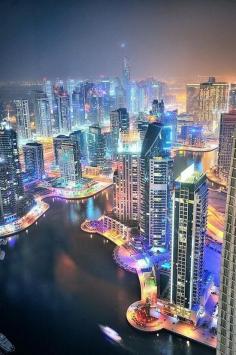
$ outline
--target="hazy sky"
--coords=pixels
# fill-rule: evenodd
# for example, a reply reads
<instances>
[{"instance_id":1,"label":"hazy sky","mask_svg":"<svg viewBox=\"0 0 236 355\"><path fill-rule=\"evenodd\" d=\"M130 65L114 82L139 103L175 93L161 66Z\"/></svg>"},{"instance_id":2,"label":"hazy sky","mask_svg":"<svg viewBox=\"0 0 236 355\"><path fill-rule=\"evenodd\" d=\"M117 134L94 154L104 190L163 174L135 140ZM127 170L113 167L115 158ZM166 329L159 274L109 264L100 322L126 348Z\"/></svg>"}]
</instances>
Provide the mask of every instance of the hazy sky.
<instances>
[{"instance_id":1,"label":"hazy sky","mask_svg":"<svg viewBox=\"0 0 236 355\"><path fill-rule=\"evenodd\" d=\"M132 78L138 78L153 76L158 78L183 77L193 78L199 75L229 75L236 74L236 0L77 0L0 0L0 80L6 80L39 79L43 77L92 77L118 75L121 67L121 59L124 54L128 55L132 68Z\"/></svg>"}]
</instances>

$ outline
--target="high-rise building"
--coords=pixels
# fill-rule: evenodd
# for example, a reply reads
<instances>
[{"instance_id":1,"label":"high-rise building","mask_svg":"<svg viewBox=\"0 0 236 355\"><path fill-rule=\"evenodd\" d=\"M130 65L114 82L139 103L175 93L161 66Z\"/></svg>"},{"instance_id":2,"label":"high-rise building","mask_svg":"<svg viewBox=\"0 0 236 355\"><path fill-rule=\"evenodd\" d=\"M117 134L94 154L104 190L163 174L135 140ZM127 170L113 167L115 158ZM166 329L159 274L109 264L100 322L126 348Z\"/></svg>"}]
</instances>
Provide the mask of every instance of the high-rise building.
<instances>
[{"instance_id":1,"label":"high-rise building","mask_svg":"<svg viewBox=\"0 0 236 355\"><path fill-rule=\"evenodd\" d=\"M120 108L117 110L119 117L119 128L121 132L128 132L129 130L129 113L128 113L126 108Z\"/></svg>"},{"instance_id":2,"label":"high-rise building","mask_svg":"<svg viewBox=\"0 0 236 355\"><path fill-rule=\"evenodd\" d=\"M110 112L110 128L112 135L112 149L113 157L114 159L117 153L118 145L118 144L120 132L124 132L128 133L129 131L129 115L126 109L124 108L120 108L120 109L113 111Z\"/></svg>"},{"instance_id":3,"label":"high-rise building","mask_svg":"<svg viewBox=\"0 0 236 355\"><path fill-rule=\"evenodd\" d=\"M88 150L90 165L95 167L99 167L103 168L104 167L105 159L105 139L103 135L99 126L94 125L89 127L88 137L87 142L88 140Z\"/></svg>"},{"instance_id":4,"label":"high-rise building","mask_svg":"<svg viewBox=\"0 0 236 355\"><path fill-rule=\"evenodd\" d=\"M19 158L19 154L17 142L17 135L15 131L8 126L6 122L3 122L0 126L0 223L8 223L14 220L18 217L27 212L31 207L33 203L33 199L25 196L23 187L22 176Z\"/></svg>"},{"instance_id":5,"label":"high-rise building","mask_svg":"<svg viewBox=\"0 0 236 355\"><path fill-rule=\"evenodd\" d=\"M199 119L201 123L207 127L209 132L214 134L218 133L220 118L221 113L228 112L228 105L229 85L228 83L220 82L216 82L214 77L210 77L208 82L200 84L200 88L199 101L200 108Z\"/></svg>"},{"instance_id":6,"label":"high-rise building","mask_svg":"<svg viewBox=\"0 0 236 355\"><path fill-rule=\"evenodd\" d=\"M130 75L130 68L129 59L125 56L123 59L122 77L122 81L123 87L125 91L126 105L126 107L128 107L129 112L130 110L131 92L130 81L131 76Z\"/></svg>"},{"instance_id":7,"label":"high-rise building","mask_svg":"<svg viewBox=\"0 0 236 355\"><path fill-rule=\"evenodd\" d=\"M78 143L78 144L80 152L80 158L82 158L86 160L88 157L87 143L86 136L86 132L81 130L75 130L77 131L73 131L70 135L70 139L73 141L79 142Z\"/></svg>"},{"instance_id":8,"label":"high-rise building","mask_svg":"<svg viewBox=\"0 0 236 355\"><path fill-rule=\"evenodd\" d=\"M29 101L27 100L15 100L16 112L17 129L17 133L19 141L23 140L27 140L31 138L30 118L29 109Z\"/></svg>"},{"instance_id":9,"label":"high-rise building","mask_svg":"<svg viewBox=\"0 0 236 355\"><path fill-rule=\"evenodd\" d=\"M66 91L65 92L63 88L59 88L55 93L55 98L56 106L54 114L55 114L55 127L57 132L66 134L70 132L71 132L72 128L71 116L70 107L70 100L69 96Z\"/></svg>"},{"instance_id":10,"label":"high-rise building","mask_svg":"<svg viewBox=\"0 0 236 355\"><path fill-rule=\"evenodd\" d=\"M50 80L45 79L43 83L43 90L47 97L49 102L50 114L52 115L54 111L55 101L54 99L53 88L52 84Z\"/></svg>"},{"instance_id":11,"label":"high-rise building","mask_svg":"<svg viewBox=\"0 0 236 355\"><path fill-rule=\"evenodd\" d=\"M194 164L184 170L176 180L173 198L172 236L171 245L171 271L170 294L170 299L171 303L183 308L197 311L200 301L202 287L205 237L207 226L207 210L208 192L206 175L194 170Z\"/></svg>"},{"instance_id":12,"label":"high-rise building","mask_svg":"<svg viewBox=\"0 0 236 355\"><path fill-rule=\"evenodd\" d=\"M25 169L30 178L41 180L45 177L44 164L43 145L39 143L34 142L32 143L27 143L23 148L25 164Z\"/></svg>"},{"instance_id":13,"label":"high-rise building","mask_svg":"<svg viewBox=\"0 0 236 355\"><path fill-rule=\"evenodd\" d=\"M16 200L16 196L13 187L12 181L12 177L9 173L8 166L3 160L0 160L0 225L11 221L12 220L16 219L17 213Z\"/></svg>"},{"instance_id":14,"label":"high-rise building","mask_svg":"<svg viewBox=\"0 0 236 355\"><path fill-rule=\"evenodd\" d=\"M36 91L35 94L34 107L35 111L36 131L37 135L45 137L51 137L52 135L52 123L51 118L50 105L49 100L46 94L42 91Z\"/></svg>"},{"instance_id":15,"label":"high-rise building","mask_svg":"<svg viewBox=\"0 0 236 355\"><path fill-rule=\"evenodd\" d=\"M233 144L233 138L234 132L236 129L236 111L230 111L232 112L222 114L221 116L220 123L219 146L218 155L218 169L219 175L227 181L230 169L231 157L232 148Z\"/></svg>"},{"instance_id":16,"label":"high-rise building","mask_svg":"<svg viewBox=\"0 0 236 355\"><path fill-rule=\"evenodd\" d=\"M235 83L230 85L229 98L229 111L236 110L236 85Z\"/></svg>"},{"instance_id":17,"label":"high-rise building","mask_svg":"<svg viewBox=\"0 0 236 355\"><path fill-rule=\"evenodd\" d=\"M55 164L58 165L59 163L59 150L61 146L62 143L66 142L70 142L70 138L68 136L64 135L58 135L58 136L53 138L53 144L54 152Z\"/></svg>"},{"instance_id":18,"label":"high-rise building","mask_svg":"<svg viewBox=\"0 0 236 355\"><path fill-rule=\"evenodd\" d=\"M79 146L77 141L67 141L63 142L62 143L58 151L59 155L59 166L61 174L61 176L66 184L71 184L73 185L79 182L82 176L82 171L81 167L80 160Z\"/></svg>"},{"instance_id":19,"label":"high-rise building","mask_svg":"<svg viewBox=\"0 0 236 355\"><path fill-rule=\"evenodd\" d=\"M220 294L219 305L217 339L217 355L236 355L236 321L235 323L236 315L236 237L236 135L234 134L233 144L231 158L231 165L229 178L226 213L223 243L221 270Z\"/></svg>"},{"instance_id":20,"label":"high-rise building","mask_svg":"<svg viewBox=\"0 0 236 355\"><path fill-rule=\"evenodd\" d=\"M139 180L140 176L139 166L140 150L140 138L138 132L134 132L130 133L123 133L120 138L118 155L117 164L117 168L114 174L114 213L117 218L121 221L125 222L130 221L135 221L139 220L140 206L140 184Z\"/></svg>"},{"instance_id":21,"label":"high-rise building","mask_svg":"<svg viewBox=\"0 0 236 355\"><path fill-rule=\"evenodd\" d=\"M142 146L140 162L140 230L141 236L147 239L150 247L160 247L165 246L169 243L171 230L171 194L173 182L172 173L172 168L173 162L170 158L169 147L166 143L166 131L164 126L158 122L149 124Z\"/></svg>"},{"instance_id":22,"label":"high-rise building","mask_svg":"<svg viewBox=\"0 0 236 355\"><path fill-rule=\"evenodd\" d=\"M76 86L72 94L72 100L73 120L73 126L77 127L84 124L85 122L85 98L83 94L83 89L82 91L83 86L81 84L80 86Z\"/></svg>"},{"instance_id":23,"label":"high-rise building","mask_svg":"<svg viewBox=\"0 0 236 355\"><path fill-rule=\"evenodd\" d=\"M193 115L195 120L198 121L199 117L200 107L200 101L199 103L200 97L200 84L187 84L186 89L186 111L188 114Z\"/></svg>"}]
</instances>

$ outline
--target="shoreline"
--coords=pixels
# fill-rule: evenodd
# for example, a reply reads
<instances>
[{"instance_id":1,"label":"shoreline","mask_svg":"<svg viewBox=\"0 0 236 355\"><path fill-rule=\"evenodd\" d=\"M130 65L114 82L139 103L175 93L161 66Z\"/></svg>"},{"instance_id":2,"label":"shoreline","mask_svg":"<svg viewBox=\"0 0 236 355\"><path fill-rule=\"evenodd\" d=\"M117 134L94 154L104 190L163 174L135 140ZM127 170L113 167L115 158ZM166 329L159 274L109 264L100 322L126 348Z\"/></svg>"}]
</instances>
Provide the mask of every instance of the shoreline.
<instances>
[{"instance_id":1,"label":"shoreline","mask_svg":"<svg viewBox=\"0 0 236 355\"><path fill-rule=\"evenodd\" d=\"M81 200L90 198L102 192L112 186L113 183L108 183L98 190L92 193L78 197L74 197L62 196L56 193L52 193L36 198L36 205L32 207L32 209L26 214L17 220L12 223L9 223L2 226L0 226L0 234L0 238L6 238L11 236L22 232L26 230L32 226L49 210L50 206L50 205L43 201L47 198L58 198L66 200ZM24 220L28 218L34 218L34 220L30 221L28 221L26 225L17 226L17 224L24 223L25 223ZM35 212L35 209L40 207L43 209L42 210L38 212L36 216L31 216L31 214ZM14 231L12 229L15 222L16 226L16 227ZM8 229L9 227L9 232L5 232L4 229ZM1 231L2 228L3 231Z\"/></svg>"}]
</instances>

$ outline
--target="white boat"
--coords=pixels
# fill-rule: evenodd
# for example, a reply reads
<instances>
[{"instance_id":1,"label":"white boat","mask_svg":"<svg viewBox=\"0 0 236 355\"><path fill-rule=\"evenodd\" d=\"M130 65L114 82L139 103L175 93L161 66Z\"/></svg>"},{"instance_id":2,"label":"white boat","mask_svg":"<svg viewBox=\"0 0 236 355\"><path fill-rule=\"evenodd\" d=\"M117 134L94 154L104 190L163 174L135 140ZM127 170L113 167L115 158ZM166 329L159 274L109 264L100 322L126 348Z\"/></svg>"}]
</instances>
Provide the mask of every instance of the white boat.
<instances>
[{"instance_id":1,"label":"white boat","mask_svg":"<svg viewBox=\"0 0 236 355\"><path fill-rule=\"evenodd\" d=\"M99 327L104 334L109 338L114 341L119 343L120 341L121 343L122 339L118 333L114 330L111 328L107 326L99 325Z\"/></svg>"},{"instance_id":2,"label":"white boat","mask_svg":"<svg viewBox=\"0 0 236 355\"><path fill-rule=\"evenodd\" d=\"M4 334L0 333L0 348L6 352L11 352L15 351L15 348L13 344L8 340Z\"/></svg>"}]
</instances>

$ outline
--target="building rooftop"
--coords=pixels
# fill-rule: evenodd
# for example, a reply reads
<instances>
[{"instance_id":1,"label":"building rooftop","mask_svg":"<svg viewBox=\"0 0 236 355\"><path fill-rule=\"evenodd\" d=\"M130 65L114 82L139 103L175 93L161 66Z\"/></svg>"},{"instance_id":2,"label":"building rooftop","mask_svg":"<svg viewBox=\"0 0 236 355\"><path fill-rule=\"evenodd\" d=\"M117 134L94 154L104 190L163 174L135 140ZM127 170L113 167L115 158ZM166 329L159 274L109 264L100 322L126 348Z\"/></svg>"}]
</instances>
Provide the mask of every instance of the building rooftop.
<instances>
[{"instance_id":1,"label":"building rooftop","mask_svg":"<svg viewBox=\"0 0 236 355\"><path fill-rule=\"evenodd\" d=\"M195 183L203 176L202 172L195 170L194 163L187 168L181 172L180 176L176 179L176 182L183 183Z\"/></svg>"}]
</instances>

